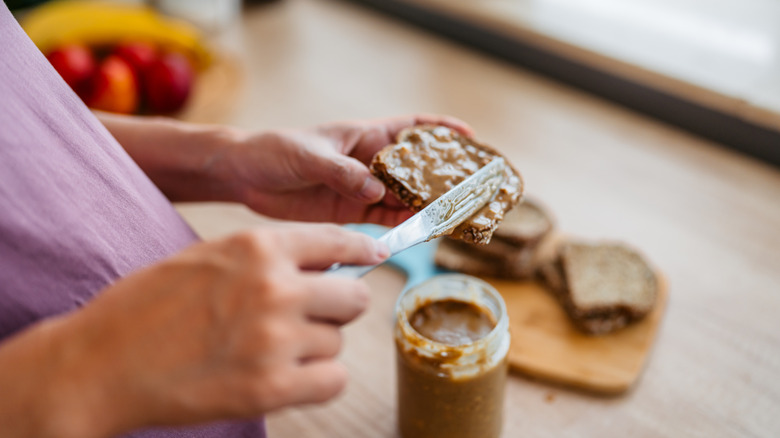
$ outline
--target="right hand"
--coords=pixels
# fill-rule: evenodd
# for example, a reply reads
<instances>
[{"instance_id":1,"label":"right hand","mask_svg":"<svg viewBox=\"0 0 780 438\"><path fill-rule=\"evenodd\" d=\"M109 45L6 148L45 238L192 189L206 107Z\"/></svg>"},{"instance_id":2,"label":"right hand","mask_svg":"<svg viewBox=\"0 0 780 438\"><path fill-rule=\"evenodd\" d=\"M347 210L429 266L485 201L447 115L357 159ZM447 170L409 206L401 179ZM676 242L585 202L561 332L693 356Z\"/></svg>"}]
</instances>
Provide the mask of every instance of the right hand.
<instances>
[{"instance_id":1,"label":"right hand","mask_svg":"<svg viewBox=\"0 0 780 438\"><path fill-rule=\"evenodd\" d=\"M328 225L287 225L258 229L221 240L197 244L165 261L131 275L112 285L82 310L62 319L58 352L53 363L67 380L53 388L60 412L69 413L70 429L102 430L101 435L117 434L143 426L188 424L220 419L253 417L286 406L326 401L340 392L348 379L345 368L335 358L341 348L340 326L356 318L367 307L368 291L364 281L314 272L337 262L349 264L375 264L387 257L385 249L369 237ZM87 415L104 423L100 425L79 423L77 413L69 412L81 403L86 405Z\"/></svg>"}]
</instances>

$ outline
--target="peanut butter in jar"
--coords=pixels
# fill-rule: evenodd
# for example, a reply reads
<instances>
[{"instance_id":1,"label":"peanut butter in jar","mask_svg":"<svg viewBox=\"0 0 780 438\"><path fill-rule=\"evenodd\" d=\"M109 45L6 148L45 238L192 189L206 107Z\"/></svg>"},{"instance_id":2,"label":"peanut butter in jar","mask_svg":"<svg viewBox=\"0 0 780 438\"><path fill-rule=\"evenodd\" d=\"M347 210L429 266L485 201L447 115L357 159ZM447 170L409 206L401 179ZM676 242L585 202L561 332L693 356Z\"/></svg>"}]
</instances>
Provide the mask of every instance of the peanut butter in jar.
<instances>
[{"instance_id":1,"label":"peanut butter in jar","mask_svg":"<svg viewBox=\"0 0 780 438\"><path fill-rule=\"evenodd\" d=\"M397 353L398 397L398 423L402 438L496 438L500 436L503 420L504 389L507 375L507 357L510 339L506 309L502 298L490 285L476 278L458 274L437 276L406 291L400 296L396 305L395 338Z\"/></svg>"}]
</instances>

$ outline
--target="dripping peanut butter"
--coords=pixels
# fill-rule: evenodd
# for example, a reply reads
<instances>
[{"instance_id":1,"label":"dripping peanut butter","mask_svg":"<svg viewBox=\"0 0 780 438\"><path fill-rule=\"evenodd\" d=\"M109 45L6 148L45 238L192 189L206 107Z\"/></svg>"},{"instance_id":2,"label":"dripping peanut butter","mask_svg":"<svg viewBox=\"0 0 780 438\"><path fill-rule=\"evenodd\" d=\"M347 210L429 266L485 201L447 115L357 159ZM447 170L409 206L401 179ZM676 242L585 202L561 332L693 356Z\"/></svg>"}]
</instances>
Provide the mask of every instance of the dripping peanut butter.
<instances>
[{"instance_id":1,"label":"dripping peanut butter","mask_svg":"<svg viewBox=\"0 0 780 438\"><path fill-rule=\"evenodd\" d=\"M503 402L506 377L509 336L506 312L500 297L492 287L473 277L453 274L437 277L404 293L398 302L396 332L398 388L398 423L402 438L432 438L436 437L459 438L492 438L500 435L503 418Z\"/></svg>"}]
</instances>

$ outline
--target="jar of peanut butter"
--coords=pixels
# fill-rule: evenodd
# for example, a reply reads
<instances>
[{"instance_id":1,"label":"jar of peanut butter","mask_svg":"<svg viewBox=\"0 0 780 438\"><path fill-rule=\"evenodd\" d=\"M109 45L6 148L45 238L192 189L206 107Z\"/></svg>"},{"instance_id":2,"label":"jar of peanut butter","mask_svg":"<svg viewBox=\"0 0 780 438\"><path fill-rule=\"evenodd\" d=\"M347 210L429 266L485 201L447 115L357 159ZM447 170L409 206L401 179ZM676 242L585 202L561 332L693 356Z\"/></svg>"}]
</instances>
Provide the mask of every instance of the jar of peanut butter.
<instances>
[{"instance_id":1,"label":"jar of peanut butter","mask_svg":"<svg viewBox=\"0 0 780 438\"><path fill-rule=\"evenodd\" d=\"M399 298L396 305L395 339L397 352L398 402L398 423L402 438L496 438L500 436L503 420L503 404L508 365L507 358L510 341L507 312L502 298L494 288L477 278L459 274L440 275L405 291Z\"/></svg>"}]
</instances>

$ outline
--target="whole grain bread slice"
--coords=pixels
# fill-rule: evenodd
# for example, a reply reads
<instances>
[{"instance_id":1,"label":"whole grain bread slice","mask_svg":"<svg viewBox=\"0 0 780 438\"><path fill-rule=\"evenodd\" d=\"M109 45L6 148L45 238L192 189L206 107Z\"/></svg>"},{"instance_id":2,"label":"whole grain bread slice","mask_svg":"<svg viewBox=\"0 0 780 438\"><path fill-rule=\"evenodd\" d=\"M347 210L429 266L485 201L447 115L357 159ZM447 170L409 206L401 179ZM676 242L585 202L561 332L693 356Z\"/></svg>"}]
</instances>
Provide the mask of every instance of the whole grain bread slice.
<instances>
[{"instance_id":1,"label":"whole grain bread slice","mask_svg":"<svg viewBox=\"0 0 780 438\"><path fill-rule=\"evenodd\" d=\"M459 240L444 238L437 249L435 260L438 266L472 275L496 277L521 280L532 278L540 265L554 258L557 239L552 233L553 221L546 209L537 201L524 198L520 204L507 213L495 232L491 241L484 245L478 245Z\"/></svg>"},{"instance_id":2,"label":"whole grain bread slice","mask_svg":"<svg viewBox=\"0 0 780 438\"><path fill-rule=\"evenodd\" d=\"M533 277L535 269L534 261L534 253L532 249L519 249L509 257L498 257L483 253L475 250L476 245L445 238L440 240L434 256L434 261L437 266L446 269L476 276L484 276L509 279L529 279Z\"/></svg>"},{"instance_id":3,"label":"whole grain bread slice","mask_svg":"<svg viewBox=\"0 0 780 438\"><path fill-rule=\"evenodd\" d=\"M398 136L396 143L388 145L375 155L370 166L372 173L379 179L407 206L414 211L419 211L443 194L501 154L494 149L443 126L422 125L403 130ZM495 229L506 213L516 205L522 195L523 183L519 174L504 156L507 165L504 172L505 176L496 196L493 200L453 231L452 237L474 243L484 244L489 242Z\"/></svg>"},{"instance_id":4,"label":"whole grain bread slice","mask_svg":"<svg viewBox=\"0 0 780 438\"><path fill-rule=\"evenodd\" d=\"M504 215L504 219L493 233L493 237L488 244L480 245L471 244L463 241L457 247L461 250L496 258L512 260L518 257L523 252L530 253L553 231L553 221L551 216L545 208L537 201L524 197L518 205Z\"/></svg>"},{"instance_id":5,"label":"whole grain bread slice","mask_svg":"<svg viewBox=\"0 0 780 438\"><path fill-rule=\"evenodd\" d=\"M534 245L540 241L551 232L554 227L554 220L548 209L537 199L525 196L518 205L504 215L504 219L494 233L494 238L516 246L521 246Z\"/></svg>"},{"instance_id":6,"label":"whole grain bread slice","mask_svg":"<svg viewBox=\"0 0 780 438\"><path fill-rule=\"evenodd\" d=\"M539 270L553 293L558 299L574 324L585 333L597 335L614 331L642 318L652 310L658 293L658 282L654 271L639 253L622 243L601 243L593 244L568 241L559 246L559 257Z\"/></svg>"}]
</instances>

